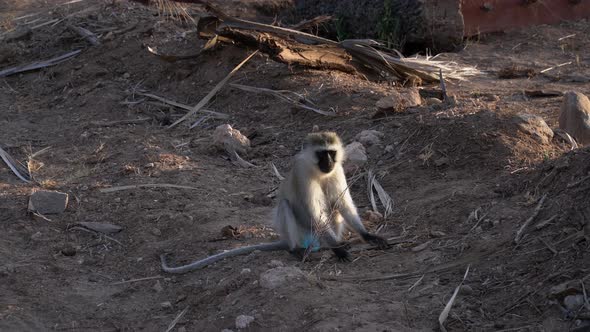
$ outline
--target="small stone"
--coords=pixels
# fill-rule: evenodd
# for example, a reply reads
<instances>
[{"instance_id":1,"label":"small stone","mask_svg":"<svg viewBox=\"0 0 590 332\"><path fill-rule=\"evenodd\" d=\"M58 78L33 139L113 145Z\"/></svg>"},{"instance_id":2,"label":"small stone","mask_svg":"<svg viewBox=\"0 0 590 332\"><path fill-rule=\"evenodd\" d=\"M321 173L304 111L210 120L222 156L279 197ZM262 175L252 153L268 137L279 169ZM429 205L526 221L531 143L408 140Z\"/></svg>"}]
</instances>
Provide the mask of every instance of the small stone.
<instances>
[{"instance_id":1,"label":"small stone","mask_svg":"<svg viewBox=\"0 0 590 332\"><path fill-rule=\"evenodd\" d=\"M282 262L278 260L271 260L268 264L269 267L273 268L278 267L282 267L284 266L283 262Z\"/></svg>"},{"instance_id":2,"label":"small stone","mask_svg":"<svg viewBox=\"0 0 590 332\"><path fill-rule=\"evenodd\" d=\"M578 142L585 145L590 143L590 100L583 94L570 91L565 94L559 118L559 128L562 129L568 133Z\"/></svg>"},{"instance_id":3,"label":"small stone","mask_svg":"<svg viewBox=\"0 0 590 332\"><path fill-rule=\"evenodd\" d=\"M298 268L290 266L286 267L278 267L268 270L261 274L260 279L259 278L261 287L268 289L275 289L293 281L303 279L304 275L302 271Z\"/></svg>"},{"instance_id":4,"label":"small stone","mask_svg":"<svg viewBox=\"0 0 590 332\"><path fill-rule=\"evenodd\" d=\"M430 106L434 105L438 105L442 104L442 100L441 100L437 98L429 98L425 100L426 105Z\"/></svg>"},{"instance_id":5,"label":"small stone","mask_svg":"<svg viewBox=\"0 0 590 332\"><path fill-rule=\"evenodd\" d=\"M242 275L246 275L251 273L251 269L247 268L243 268L241 272L239 273Z\"/></svg>"},{"instance_id":6,"label":"small stone","mask_svg":"<svg viewBox=\"0 0 590 332\"><path fill-rule=\"evenodd\" d=\"M554 286L549 290L549 299L556 298L564 298L569 295L580 294L582 291L579 281L575 280L570 280Z\"/></svg>"},{"instance_id":7,"label":"small stone","mask_svg":"<svg viewBox=\"0 0 590 332\"><path fill-rule=\"evenodd\" d=\"M470 295L473 294L474 291L472 287L468 285L462 285L460 289L460 294L466 295Z\"/></svg>"},{"instance_id":8,"label":"small stone","mask_svg":"<svg viewBox=\"0 0 590 332\"><path fill-rule=\"evenodd\" d=\"M235 323L236 327L236 328L241 329L247 328L254 320L255 319L253 316L243 315L239 315L236 319Z\"/></svg>"},{"instance_id":9,"label":"small stone","mask_svg":"<svg viewBox=\"0 0 590 332\"><path fill-rule=\"evenodd\" d=\"M51 191L37 191L32 193L29 200L28 210L32 212L36 212L43 215L48 214L55 214L62 213L66 209L68 202L68 194L59 192Z\"/></svg>"},{"instance_id":10,"label":"small stone","mask_svg":"<svg viewBox=\"0 0 590 332\"><path fill-rule=\"evenodd\" d=\"M366 164L368 160L365 148L360 142L353 142L345 147L346 160L344 162L344 168L346 172L350 172L362 167Z\"/></svg>"},{"instance_id":11,"label":"small stone","mask_svg":"<svg viewBox=\"0 0 590 332\"><path fill-rule=\"evenodd\" d=\"M446 236L446 233L441 231L432 230L430 233L431 236L435 238L438 238Z\"/></svg>"},{"instance_id":12,"label":"small stone","mask_svg":"<svg viewBox=\"0 0 590 332\"><path fill-rule=\"evenodd\" d=\"M167 301L160 303L160 306L164 309L168 309L172 308L172 303L170 301Z\"/></svg>"},{"instance_id":13,"label":"small stone","mask_svg":"<svg viewBox=\"0 0 590 332\"><path fill-rule=\"evenodd\" d=\"M61 251L61 253L65 256L71 257L72 256L76 255L77 251L76 250L73 246L65 246Z\"/></svg>"},{"instance_id":14,"label":"small stone","mask_svg":"<svg viewBox=\"0 0 590 332\"><path fill-rule=\"evenodd\" d=\"M359 133L356 137L357 142L358 141L365 146L377 145L381 142L381 138L385 135L383 133L375 130L363 130L363 131Z\"/></svg>"},{"instance_id":15,"label":"small stone","mask_svg":"<svg viewBox=\"0 0 590 332\"><path fill-rule=\"evenodd\" d=\"M584 305L584 296L580 294L576 295L570 295L566 296L563 300L563 304L568 310L573 311L580 309L580 307Z\"/></svg>"},{"instance_id":16,"label":"small stone","mask_svg":"<svg viewBox=\"0 0 590 332\"><path fill-rule=\"evenodd\" d=\"M228 124L224 124L217 127L216 128L213 134L213 145L222 150L231 151L231 150L235 151L239 154L246 154L250 147L250 140L239 131L239 130L232 128L232 126Z\"/></svg>"},{"instance_id":17,"label":"small stone","mask_svg":"<svg viewBox=\"0 0 590 332\"><path fill-rule=\"evenodd\" d=\"M30 38L32 34L32 30L30 28L26 27L19 27L12 31L9 32L5 35L4 40L6 42L11 42L25 40Z\"/></svg>"},{"instance_id":18,"label":"small stone","mask_svg":"<svg viewBox=\"0 0 590 332\"><path fill-rule=\"evenodd\" d=\"M435 165L438 167L449 164L449 158L445 157L442 157L434 161Z\"/></svg>"},{"instance_id":19,"label":"small stone","mask_svg":"<svg viewBox=\"0 0 590 332\"><path fill-rule=\"evenodd\" d=\"M383 216L381 213L373 211L374 210L366 210L363 214L363 220L367 221L374 224L383 221Z\"/></svg>"},{"instance_id":20,"label":"small stone","mask_svg":"<svg viewBox=\"0 0 590 332\"><path fill-rule=\"evenodd\" d=\"M162 292L164 290L159 280L157 281L156 282L152 288L152 289L158 293Z\"/></svg>"},{"instance_id":21,"label":"small stone","mask_svg":"<svg viewBox=\"0 0 590 332\"><path fill-rule=\"evenodd\" d=\"M42 237L42 233L38 231L39 232L37 232L32 235L31 234L31 239L34 240L38 240Z\"/></svg>"},{"instance_id":22,"label":"small stone","mask_svg":"<svg viewBox=\"0 0 590 332\"><path fill-rule=\"evenodd\" d=\"M390 153L394 151L394 146L392 145L387 145L385 148L385 152L388 153Z\"/></svg>"},{"instance_id":23,"label":"small stone","mask_svg":"<svg viewBox=\"0 0 590 332\"><path fill-rule=\"evenodd\" d=\"M384 111L399 111L409 107L421 106L421 98L419 92L417 88L411 88L404 90L396 91L392 91L391 95L381 98L376 104L377 108Z\"/></svg>"},{"instance_id":24,"label":"small stone","mask_svg":"<svg viewBox=\"0 0 590 332\"><path fill-rule=\"evenodd\" d=\"M520 114L516 116L515 120L519 128L524 132L531 135L534 139L543 144L549 144L552 139L554 135L553 131L551 129L547 124L542 117L536 115L528 114Z\"/></svg>"},{"instance_id":25,"label":"small stone","mask_svg":"<svg viewBox=\"0 0 590 332\"><path fill-rule=\"evenodd\" d=\"M152 228L151 233L156 236L161 236L162 233L161 232L158 228Z\"/></svg>"},{"instance_id":26,"label":"small stone","mask_svg":"<svg viewBox=\"0 0 590 332\"><path fill-rule=\"evenodd\" d=\"M129 75L131 74L127 72L123 74L123 78L125 79L129 79L131 75Z\"/></svg>"}]
</instances>

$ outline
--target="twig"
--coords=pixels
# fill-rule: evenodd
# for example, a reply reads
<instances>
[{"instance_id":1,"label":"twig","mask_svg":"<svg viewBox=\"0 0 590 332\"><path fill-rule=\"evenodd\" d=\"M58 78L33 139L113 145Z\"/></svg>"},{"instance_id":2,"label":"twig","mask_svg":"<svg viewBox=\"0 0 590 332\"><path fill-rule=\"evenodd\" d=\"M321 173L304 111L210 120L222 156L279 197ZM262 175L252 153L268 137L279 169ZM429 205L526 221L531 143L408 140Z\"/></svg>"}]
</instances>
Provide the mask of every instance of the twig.
<instances>
[{"instance_id":1,"label":"twig","mask_svg":"<svg viewBox=\"0 0 590 332\"><path fill-rule=\"evenodd\" d=\"M71 227L67 230L81 230L95 235L104 237L118 244L123 247L125 246L119 241L103 233L100 233L96 231L82 227L78 226L74 226L72 227Z\"/></svg>"},{"instance_id":2,"label":"twig","mask_svg":"<svg viewBox=\"0 0 590 332\"><path fill-rule=\"evenodd\" d=\"M536 224L535 227L536 230L539 230L545 227L558 217L559 215L556 214L547 219Z\"/></svg>"},{"instance_id":3,"label":"twig","mask_svg":"<svg viewBox=\"0 0 590 332\"><path fill-rule=\"evenodd\" d=\"M461 287L469 274L470 266L468 266L466 270L463 278L459 284L456 288L452 296L447 303L445 307L439 316L438 320L440 329L441 331L445 332L447 331L444 325L445 322L455 301Z\"/></svg>"},{"instance_id":4,"label":"twig","mask_svg":"<svg viewBox=\"0 0 590 332\"><path fill-rule=\"evenodd\" d=\"M443 101L447 101L448 99L447 91L446 90L446 85L443 76L442 70L443 69L439 68L439 75L440 85L443 97Z\"/></svg>"},{"instance_id":5,"label":"twig","mask_svg":"<svg viewBox=\"0 0 590 332\"><path fill-rule=\"evenodd\" d=\"M528 226L536 217L540 211L547 196L547 194L544 194L542 198L539 201L533 213L525 222L520 228L517 232L514 241L516 243L518 243L521 239L524 234L525 231Z\"/></svg>"},{"instance_id":6,"label":"twig","mask_svg":"<svg viewBox=\"0 0 590 332\"><path fill-rule=\"evenodd\" d=\"M156 276L146 277L134 279L126 280L118 282L113 283L110 285L118 285L143 281L157 279L162 279L165 277L163 276L158 275Z\"/></svg>"},{"instance_id":7,"label":"twig","mask_svg":"<svg viewBox=\"0 0 590 332\"><path fill-rule=\"evenodd\" d=\"M48 60L41 61L35 62L25 65L13 67L0 71L0 77L4 77L12 75L19 73L30 71L47 67L53 66L65 61L79 54L82 50L77 50L70 52Z\"/></svg>"},{"instance_id":8,"label":"twig","mask_svg":"<svg viewBox=\"0 0 590 332\"><path fill-rule=\"evenodd\" d=\"M168 332L172 331L172 330L180 320L186 313L187 312L189 307L188 306L180 312L172 322L171 322L166 330L166 332Z\"/></svg>"},{"instance_id":9,"label":"twig","mask_svg":"<svg viewBox=\"0 0 590 332\"><path fill-rule=\"evenodd\" d=\"M109 193L118 191L134 189L143 188L173 188L182 189L197 190L201 190L202 188L187 186L171 184L167 184L142 184L130 185L111 187L109 188L105 188L98 190L102 193Z\"/></svg>"},{"instance_id":10,"label":"twig","mask_svg":"<svg viewBox=\"0 0 590 332\"><path fill-rule=\"evenodd\" d=\"M557 255L558 252L557 251L555 248L541 237L538 237L539 241L540 241L555 255Z\"/></svg>"},{"instance_id":11,"label":"twig","mask_svg":"<svg viewBox=\"0 0 590 332\"><path fill-rule=\"evenodd\" d=\"M240 90L257 93L264 93L272 95L280 99L290 103L298 107L316 112L316 113L328 116L334 116L336 113L324 111L315 107L307 105L314 104L302 95L292 91L286 90L271 90L271 89L255 87L232 83L230 86L240 89ZM290 95L294 97L290 97Z\"/></svg>"},{"instance_id":12,"label":"twig","mask_svg":"<svg viewBox=\"0 0 590 332\"><path fill-rule=\"evenodd\" d=\"M155 99L164 103L170 105L190 111L192 111L193 107L173 101L153 94L147 93L143 93L139 92L136 94L140 95L154 99ZM225 119L229 117L227 114L217 112L204 109L199 109L200 112L209 114L214 117L218 118Z\"/></svg>"},{"instance_id":13,"label":"twig","mask_svg":"<svg viewBox=\"0 0 590 332\"><path fill-rule=\"evenodd\" d=\"M581 279L580 281L579 279L582 288L584 299L586 309L590 311L590 304L587 293L584 282L585 281Z\"/></svg>"},{"instance_id":14,"label":"twig","mask_svg":"<svg viewBox=\"0 0 590 332\"><path fill-rule=\"evenodd\" d=\"M100 43L96 35L92 32L84 28L76 26L71 25L67 24L68 28L75 32L91 44L91 45L96 46L100 44Z\"/></svg>"},{"instance_id":15,"label":"twig","mask_svg":"<svg viewBox=\"0 0 590 332\"><path fill-rule=\"evenodd\" d=\"M572 64L571 60L570 62L566 62L566 63L559 64L555 66L547 68L539 72L540 73L544 73L557 68L567 65Z\"/></svg>"},{"instance_id":16,"label":"twig","mask_svg":"<svg viewBox=\"0 0 590 332\"><path fill-rule=\"evenodd\" d=\"M19 166L12 156L6 152L6 151L1 148L0 149L0 156L6 164L13 172L18 178L26 183L32 183L30 174L26 174L26 178L21 172L25 174L25 170L19 170Z\"/></svg>"},{"instance_id":17,"label":"twig","mask_svg":"<svg viewBox=\"0 0 590 332\"><path fill-rule=\"evenodd\" d=\"M277 178L281 181L282 181L286 178L280 174L278 170L274 164L274 163L271 162L271 166L274 173Z\"/></svg>"},{"instance_id":18,"label":"twig","mask_svg":"<svg viewBox=\"0 0 590 332\"><path fill-rule=\"evenodd\" d=\"M567 35L558 39L558 41L561 41L566 39L571 38L576 36L575 32L574 34Z\"/></svg>"},{"instance_id":19,"label":"twig","mask_svg":"<svg viewBox=\"0 0 590 332\"><path fill-rule=\"evenodd\" d=\"M123 124L133 124L140 123L148 121L152 119L151 117L148 117L144 118L134 119L118 120L105 122L101 122L97 121L90 122L90 125L98 127L106 127Z\"/></svg>"},{"instance_id":20,"label":"twig","mask_svg":"<svg viewBox=\"0 0 590 332\"><path fill-rule=\"evenodd\" d=\"M423 279L425 275L424 273L408 290L408 293L410 293Z\"/></svg>"},{"instance_id":21,"label":"twig","mask_svg":"<svg viewBox=\"0 0 590 332\"><path fill-rule=\"evenodd\" d=\"M213 97L229 80L242 66L256 54L259 52L256 50L235 67L232 71L211 90L194 108L182 117L169 126L168 128L174 127L202 109Z\"/></svg>"},{"instance_id":22,"label":"twig","mask_svg":"<svg viewBox=\"0 0 590 332\"><path fill-rule=\"evenodd\" d=\"M590 175L588 175L577 181L569 184L568 183L567 188L572 188L580 184L589 179L590 179Z\"/></svg>"}]
</instances>

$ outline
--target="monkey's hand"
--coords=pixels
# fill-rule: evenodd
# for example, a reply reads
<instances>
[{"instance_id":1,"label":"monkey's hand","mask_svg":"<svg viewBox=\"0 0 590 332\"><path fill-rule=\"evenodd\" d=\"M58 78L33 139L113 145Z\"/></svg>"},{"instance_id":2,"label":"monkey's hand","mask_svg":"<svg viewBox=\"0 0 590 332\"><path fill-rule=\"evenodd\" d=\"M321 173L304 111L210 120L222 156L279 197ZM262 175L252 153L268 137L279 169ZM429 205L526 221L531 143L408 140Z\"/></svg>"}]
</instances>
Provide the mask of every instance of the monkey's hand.
<instances>
[{"instance_id":1,"label":"monkey's hand","mask_svg":"<svg viewBox=\"0 0 590 332\"><path fill-rule=\"evenodd\" d=\"M349 252L345 249L341 247L337 247L332 249L339 261L344 262L350 262L351 260L351 256Z\"/></svg>"},{"instance_id":2,"label":"monkey's hand","mask_svg":"<svg viewBox=\"0 0 590 332\"><path fill-rule=\"evenodd\" d=\"M389 245L386 239L376 235L368 233L366 233L362 235L363 240L369 243L377 246L378 248L383 250L389 248Z\"/></svg>"}]
</instances>

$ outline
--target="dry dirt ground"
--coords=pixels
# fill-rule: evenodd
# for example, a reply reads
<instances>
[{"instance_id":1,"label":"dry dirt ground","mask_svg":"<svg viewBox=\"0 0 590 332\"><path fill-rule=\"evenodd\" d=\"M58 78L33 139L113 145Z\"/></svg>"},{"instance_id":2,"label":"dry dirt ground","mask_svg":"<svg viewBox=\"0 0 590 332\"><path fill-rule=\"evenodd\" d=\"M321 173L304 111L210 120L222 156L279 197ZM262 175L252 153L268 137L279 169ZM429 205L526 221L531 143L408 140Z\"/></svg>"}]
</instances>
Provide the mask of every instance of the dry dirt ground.
<instances>
[{"instance_id":1,"label":"dry dirt ground","mask_svg":"<svg viewBox=\"0 0 590 332\"><path fill-rule=\"evenodd\" d=\"M590 262L588 232L590 187L590 149L571 150L568 144L556 138L547 145L518 130L512 117L519 113L538 114L555 128L562 98L528 98L524 90L576 90L590 95L590 24L583 21L490 35L469 41L464 51L443 57L479 67L482 76L447 86L458 102L455 107L436 109L423 106L375 119L375 102L396 87L340 73L289 68L258 54L232 78L242 84L300 92L339 116L329 117L298 109L272 98L224 87L207 108L231 115L229 120L212 119L190 130L184 125L169 130L165 127L186 111L140 96L142 90L193 106L251 51L228 45L198 58L169 63L146 51L148 45L173 54L193 54L205 43L196 37L194 25L171 20L155 10L123 2L82 2L56 7L52 1L28 2L0 3L3 32L24 24L34 26L64 18L36 28L28 39L0 43L0 69L56 56L80 47L85 49L79 56L53 67L0 79L0 145L20 161L28 162L38 183L30 186L18 180L3 163L0 167L0 331L164 331L182 311L174 331L234 331L237 315L254 316L248 331L437 331L438 317L469 266L469 273L446 322L448 331L567 331L588 324L588 309L568 311L563 308L563 295L552 297L551 288L570 281L589 289ZM169 251L172 263L179 264L226 249L275 239L268 223L275 200L269 197L279 182L270 168L271 161L284 175L303 138L314 126L338 132L347 144L363 129L376 129L386 134L380 145L368 147L369 165L395 202L393 214L382 222L366 225L400 242L388 251L357 250L351 263L338 263L329 252L314 254L308 262L300 263L286 253L256 253L219 263L182 276L162 274L157 255ZM246 157L256 168L240 168L209 146L214 127L227 122L252 138L252 152ZM28 195L42 187L67 192L71 198L66 212L44 220L27 213ZM272 259L302 269L307 277L274 290L262 288L257 281ZM517 246L512 242L518 229L533 213L540 196L548 195L534 223L556 216L544 229L530 229ZM69 228L78 221L120 224L124 230L109 237ZM516 64L538 71L566 62L563 66L529 78L497 79L499 70ZM68 29L65 23L77 24L101 35L101 45L92 47ZM194 189L140 188L104 193L101 188L148 183L182 184ZM361 177L350 187L361 212L370 208L365 178ZM241 16L248 14L251 2L227 1L222 4ZM229 224L239 229L237 237L222 238L221 229ZM13 20L31 12L39 15ZM144 119L130 124L121 120Z\"/></svg>"}]
</instances>

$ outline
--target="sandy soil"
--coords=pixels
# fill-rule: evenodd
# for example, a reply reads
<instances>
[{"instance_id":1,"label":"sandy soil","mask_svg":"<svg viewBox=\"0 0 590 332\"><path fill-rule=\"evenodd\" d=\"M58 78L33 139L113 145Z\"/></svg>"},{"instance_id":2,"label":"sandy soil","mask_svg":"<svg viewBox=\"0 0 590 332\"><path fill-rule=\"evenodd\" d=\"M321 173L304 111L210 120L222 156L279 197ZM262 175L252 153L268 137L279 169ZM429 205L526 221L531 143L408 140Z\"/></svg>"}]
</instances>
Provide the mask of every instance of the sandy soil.
<instances>
[{"instance_id":1,"label":"sandy soil","mask_svg":"<svg viewBox=\"0 0 590 332\"><path fill-rule=\"evenodd\" d=\"M438 329L438 317L469 266L469 274L446 323L448 331L565 331L588 323L590 311L564 312L562 298L551 298L551 288L564 282L583 280L588 289L590 272L589 241L579 234L590 228L590 181L576 183L590 172L590 149L570 150L569 145L557 138L545 145L517 129L513 116L525 112L542 116L551 127L556 127L562 98L528 98L524 90L579 91L590 95L590 40L590 23L577 22L490 35L469 41L464 51L442 57L481 68L482 76L448 86L458 105L439 109L423 106L375 119L375 102L396 87L340 73L289 68L258 54L237 73L233 80L242 84L300 92L323 108L336 110L338 117L328 117L295 108L275 99L225 87L207 108L230 115L230 120L211 119L196 128L165 128L186 111L142 97L140 90L193 106L251 51L228 45L198 58L169 63L147 52L147 45L172 54L192 54L205 44L195 34L195 26L158 15L155 10L122 2L77 3L58 7L48 0L42 4L1 3L2 33L20 25L35 26L55 19L68 18L35 28L29 38L0 44L0 69L57 56L82 46L82 54L54 67L0 79L0 145L17 159L29 163L37 184L25 185L2 163L0 174L0 331L70 330L75 331L163 331L186 308L174 331L235 331L235 318L241 314L255 317L248 331L429 331ZM275 239L269 220L275 200L270 197L279 183L269 163L285 174L304 137L314 126L338 132L347 144L363 129L379 130L385 135L380 145L368 147L369 165L395 202L393 214L383 221L366 225L400 242L388 251L358 250L352 263L338 263L330 252L317 254L302 264L286 253L253 253L178 277L161 273L157 256L168 251L179 265L221 250ZM211 147L211 135L216 125L228 123L252 138L252 151L246 157L256 168L241 169ZM59 190L71 195L67 211L44 220L26 213L29 194L41 188ZM302 269L307 277L275 290L260 287L259 275L271 268L271 259ZM545 193L547 198L536 220L557 216L546 228L531 230L517 246L513 237ZM79 222L107 222L122 226L124 230L109 237L69 228ZM498 79L499 70L515 65L539 71L566 62L572 63L529 78ZM194 189L142 188L103 193L100 188L149 183L188 185ZM90 47L64 24L77 24L101 35L101 46ZM365 178L360 178L350 187L361 212L370 209ZM223 4L237 15L256 17L251 2L228 1ZM240 229L236 238L224 238L220 230L228 224ZM38 12L40 5L44 13L15 21L20 16ZM144 119L132 124L116 121Z\"/></svg>"}]
</instances>

